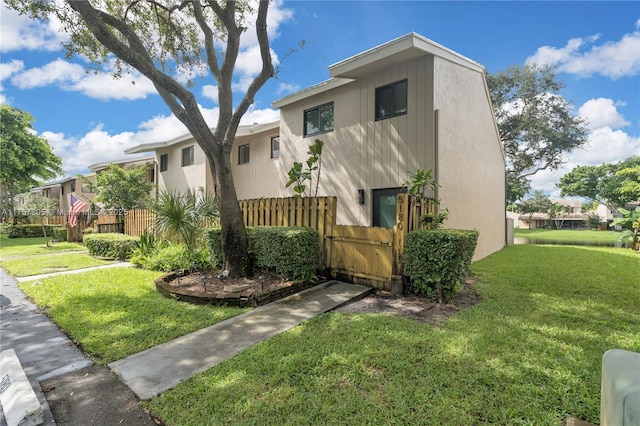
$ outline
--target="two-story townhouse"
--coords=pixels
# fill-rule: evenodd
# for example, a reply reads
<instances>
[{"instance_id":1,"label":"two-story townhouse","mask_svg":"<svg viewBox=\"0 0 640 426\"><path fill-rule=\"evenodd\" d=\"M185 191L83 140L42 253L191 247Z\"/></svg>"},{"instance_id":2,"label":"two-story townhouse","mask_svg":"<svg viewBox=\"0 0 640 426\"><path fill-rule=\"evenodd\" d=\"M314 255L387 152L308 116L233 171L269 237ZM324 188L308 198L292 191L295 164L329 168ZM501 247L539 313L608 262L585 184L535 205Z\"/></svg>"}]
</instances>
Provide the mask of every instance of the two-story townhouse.
<instances>
[{"instance_id":1,"label":"two-story townhouse","mask_svg":"<svg viewBox=\"0 0 640 426\"><path fill-rule=\"evenodd\" d=\"M338 222L343 224L392 227L395 221L395 200L410 172L431 169L441 187L433 194L449 212L448 228L478 229L480 236L475 258L479 259L502 248L506 240L505 195L505 161L493 112L483 66L415 33L411 33L329 66L331 79L273 102L280 111L280 121L264 125L242 126L238 131L232 154L233 173L238 197L242 199L293 195L291 189L285 187L293 161L306 161L309 145L317 138L324 141L323 168L318 195L338 196ZM190 134L170 141L140 145L125 152L133 153L154 151L160 168L158 181L160 188L184 190L188 188L210 191L214 185L205 156Z\"/></svg>"}]
</instances>

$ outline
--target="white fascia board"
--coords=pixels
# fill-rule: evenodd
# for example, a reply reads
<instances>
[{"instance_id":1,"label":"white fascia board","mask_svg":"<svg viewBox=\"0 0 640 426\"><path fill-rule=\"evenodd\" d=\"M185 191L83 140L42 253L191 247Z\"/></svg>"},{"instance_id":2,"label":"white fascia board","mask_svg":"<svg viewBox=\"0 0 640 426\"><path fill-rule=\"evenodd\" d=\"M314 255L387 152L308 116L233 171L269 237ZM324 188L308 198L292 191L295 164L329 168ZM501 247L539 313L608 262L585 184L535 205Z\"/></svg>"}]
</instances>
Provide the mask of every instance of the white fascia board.
<instances>
[{"instance_id":1,"label":"white fascia board","mask_svg":"<svg viewBox=\"0 0 640 426\"><path fill-rule=\"evenodd\" d=\"M123 152L126 154L132 154L155 151L159 149L169 147L176 144L186 141L194 137L189 133L178 137L168 141L158 142L151 143L138 145L128 149Z\"/></svg>"},{"instance_id":2,"label":"white fascia board","mask_svg":"<svg viewBox=\"0 0 640 426\"><path fill-rule=\"evenodd\" d=\"M308 88L279 99L272 102L272 106L275 108L281 108L285 106L338 87L340 87L351 82L355 79L345 78L331 78Z\"/></svg>"}]
</instances>

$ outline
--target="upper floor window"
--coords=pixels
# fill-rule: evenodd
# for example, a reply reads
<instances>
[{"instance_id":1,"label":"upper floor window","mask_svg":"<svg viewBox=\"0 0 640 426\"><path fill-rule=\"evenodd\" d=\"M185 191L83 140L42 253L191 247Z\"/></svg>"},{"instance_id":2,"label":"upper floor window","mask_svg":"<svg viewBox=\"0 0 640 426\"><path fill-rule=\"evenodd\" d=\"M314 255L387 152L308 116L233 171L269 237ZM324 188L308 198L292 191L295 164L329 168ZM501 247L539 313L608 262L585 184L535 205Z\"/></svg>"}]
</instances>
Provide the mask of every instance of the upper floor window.
<instances>
[{"instance_id":1,"label":"upper floor window","mask_svg":"<svg viewBox=\"0 0 640 426\"><path fill-rule=\"evenodd\" d=\"M164 172L168 170L168 154L162 154L160 157L160 172Z\"/></svg>"},{"instance_id":2,"label":"upper floor window","mask_svg":"<svg viewBox=\"0 0 640 426\"><path fill-rule=\"evenodd\" d=\"M271 158L279 158L280 154L280 136L276 136L271 138Z\"/></svg>"},{"instance_id":3,"label":"upper floor window","mask_svg":"<svg viewBox=\"0 0 640 426\"><path fill-rule=\"evenodd\" d=\"M245 144L238 147L238 164L240 165L244 164L249 163L250 157L250 146L249 144Z\"/></svg>"},{"instance_id":4,"label":"upper floor window","mask_svg":"<svg viewBox=\"0 0 640 426\"><path fill-rule=\"evenodd\" d=\"M193 145L182 149L182 167L192 165L194 164L194 147Z\"/></svg>"},{"instance_id":5,"label":"upper floor window","mask_svg":"<svg viewBox=\"0 0 640 426\"><path fill-rule=\"evenodd\" d=\"M71 182L70 186L71 190L71 192L75 192L76 190L76 182Z\"/></svg>"},{"instance_id":6,"label":"upper floor window","mask_svg":"<svg viewBox=\"0 0 640 426\"><path fill-rule=\"evenodd\" d=\"M334 130L334 106L333 102L330 102L304 111L304 136L308 136L328 132Z\"/></svg>"},{"instance_id":7,"label":"upper floor window","mask_svg":"<svg viewBox=\"0 0 640 426\"><path fill-rule=\"evenodd\" d=\"M407 113L407 80L403 80L382 87L376 88L375 97L375 116L376 120L379 120Z\"/></svg>"},{"instance_id":8,"label":"upper floor window","mask_svg":"<svg viewBox=\"0 0 640 426\"><path fill-rule=\"evenodd\" d=\"M92 193L93 191L92 184L89 182L82 182L81 187L81 192L84 193Z\"/></svg>"}]
</instances>

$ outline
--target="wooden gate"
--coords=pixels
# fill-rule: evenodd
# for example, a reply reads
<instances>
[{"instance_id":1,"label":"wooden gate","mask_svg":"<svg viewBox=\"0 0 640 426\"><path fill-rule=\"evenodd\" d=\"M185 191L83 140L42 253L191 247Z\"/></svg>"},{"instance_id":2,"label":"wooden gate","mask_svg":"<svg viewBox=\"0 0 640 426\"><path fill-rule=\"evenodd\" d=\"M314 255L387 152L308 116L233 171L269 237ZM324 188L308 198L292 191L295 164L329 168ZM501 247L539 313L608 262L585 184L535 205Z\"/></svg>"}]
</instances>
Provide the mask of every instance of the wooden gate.
<instances>
[{"instance_id":1,"label":"wooden gate","mask_svg":"<svg viewBox=\"0 0 640 426\"><path fill-rule=\"evenodd\" d=\"M394 230L385 228L357 226L334 225L331 234L325 236L326 272L334 278L347 280L356 283L364 284L372 287L389 290L393 289L395 283L394 276Z\"/></svg>"}]
</instances>

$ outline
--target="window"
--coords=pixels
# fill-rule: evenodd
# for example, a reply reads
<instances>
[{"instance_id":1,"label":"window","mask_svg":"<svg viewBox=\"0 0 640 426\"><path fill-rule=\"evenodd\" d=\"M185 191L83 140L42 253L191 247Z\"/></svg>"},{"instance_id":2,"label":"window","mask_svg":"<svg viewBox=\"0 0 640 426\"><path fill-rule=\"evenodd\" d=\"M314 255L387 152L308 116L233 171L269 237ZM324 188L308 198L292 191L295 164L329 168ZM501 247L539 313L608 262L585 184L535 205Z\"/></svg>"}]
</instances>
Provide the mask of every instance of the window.
<instances>
[{"instance_id":1,"label":"window","mask_svg":"<svg viewBox=\"0 0 640 426\"><path fill-rule=\"evenodd\" d=\"M271 138L271 158L273 159L275 158L279 158L280 154L280 136L276 136Z\"/></svg>"},{"instance_id":2,"label":"window","mask_svg":"<svg viewBox=\"0 0 640 426\"><path fill-rule=\"evenodd\" d=\"M194 146L189 146L191 147L183 148L182 151L182 167L189 166L194 164Z\"/></svg>"},{"instance_id":3,"label":"window","mask_svg":"<svg viewBox=\"0 0 640 426\"><path fill-rule=\"evenodd\" d=\"M242 145L238 147L238 163L239 165L249 163L250 157L250 146L251 145L247 144L246 145Z\"/></svg>"},{"instance_id":4,"label":"window","mask_svg":"<svg viewBox=\"0 0 640 426\"><path fill-rule=\"evenodd\" d=\"M76 182L71 182L70 186L71 190L71 192L75 192L76 190Z\"/></svg>"},{"instance_id":5,"label":"window","mask_svg":"<svg viewBox=\"0 0 640 426\"><path fill-rule=\"evenodd\" d=\"M375 94L375 104L376 108L375 115L376 120L379 120L407 113L407 80L401 81L377 88Z\"/></svg>"},{"instance_id":6,"label":"window","mask_svg":"<svg viewBox=\"0 0 640 426\"><path fill-rule=\"evenodd\" d=\"M81 192L84 193L92 193L92 184L88 182L82 182L81 187Z\"/></svg>"},{"instance_id":7,"label":"window","mask_svg":"<svg viewBox=\"0 0 640 426\"><path fill-rule=\"evenodd\" d=\"M402 188L389 188L387 189L374 189L372 194L373 202L373 226L378 227L382 227L392 229L396 222L396 214L397 194L407 191Z\"/></svg>"},{"instance_id":8,"label":"window","mask_svg":"<svg viewBox=\"0 0 640 426\"><path fill-rule=\"evenodd\" d=\"M160 172L164 172L168 170L168 154L162 154L160 157Z\"/></svg>"},{"instance_id":9,"label":"window","mask_svg":"<svg viewBox=\"0 0 640 426\"><path fill-rule=\"evenodd\" d=\"M334 106L332 102L304 111L304 136L308 136L331 131L334 129Z\"/></svg>"},{"instance_id":10,"label":"window","mask_svg":"<svg viewBox=\"0 0 640 426\"><path fill-rule=\"evenodd\" d=\"M149 167L148 170L148 178L149 182L155 183L155 170L153 167Z\"/></svg>"}]
</instances>

